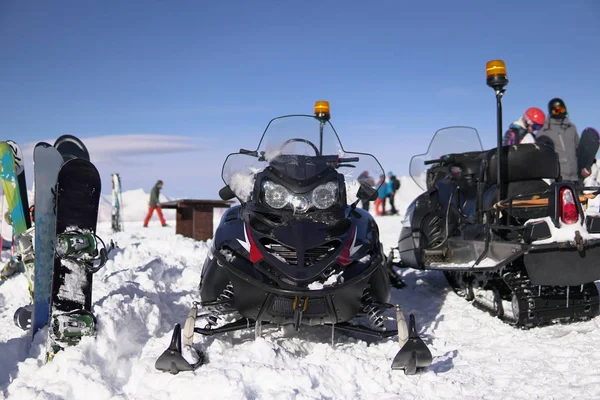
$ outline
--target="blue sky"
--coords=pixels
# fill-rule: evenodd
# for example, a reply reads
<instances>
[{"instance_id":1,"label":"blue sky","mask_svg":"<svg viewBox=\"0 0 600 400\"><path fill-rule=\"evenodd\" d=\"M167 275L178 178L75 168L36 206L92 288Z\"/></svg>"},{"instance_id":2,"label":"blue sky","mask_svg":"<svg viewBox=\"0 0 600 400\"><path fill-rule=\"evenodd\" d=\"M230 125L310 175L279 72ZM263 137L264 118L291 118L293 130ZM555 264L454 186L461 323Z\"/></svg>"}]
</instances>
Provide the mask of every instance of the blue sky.
<instances>
[{"instance_id":1,"label":"blue sky","mask_svg":"<svg viewBox=\"0 0 600 400\"><path fill-rule=\"evenodd\" d=\"M589 1L370 1L220 1L67 1L37 2L5 0L0 2L0 136L23 143L49 141L66 132L92 140L92 158L96 160L108 192L110 172L120 172L125 189L148 188L159 178L165 181L165 194L177 197L217 198L220 168L226 154L242 147L254 148L269 118L288 113L311 113L314 100L328 99L332 107L332 119L346 148L373 152L387 169L406 175L411 155L424 151L435 129L456 124L477 127L487 148L495 143L495 109L493 92L485 84L485 62L499 57L506 61L510 82L504 101L505 127L531 105L545 109L550 97L564 97L573 121L581 131L586 126L600 127L600 79L600 3ZM164 141L165 154L155 153Z\"/></svg>"}]
</instances>

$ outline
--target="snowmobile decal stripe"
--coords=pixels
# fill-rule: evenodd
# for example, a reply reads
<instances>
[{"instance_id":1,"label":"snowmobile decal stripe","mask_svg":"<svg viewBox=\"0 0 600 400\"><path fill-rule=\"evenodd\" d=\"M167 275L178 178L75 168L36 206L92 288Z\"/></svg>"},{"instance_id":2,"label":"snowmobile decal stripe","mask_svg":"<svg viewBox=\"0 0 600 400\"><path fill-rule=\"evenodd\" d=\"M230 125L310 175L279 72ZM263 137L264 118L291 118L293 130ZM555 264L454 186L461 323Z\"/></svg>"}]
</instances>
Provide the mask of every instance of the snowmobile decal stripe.
<instances>
[{"instance_id":1,"label":"snowmobile decal stripe","mask_svg":"<svg viewBox=\"0 0 600 400\"><path fill-rule=\"evenodd\" d=\"M253 239L251 233L249 226L246 224L244 224L244 241L237 239L237 240L242 246L249 254L251 263L255 263L259 261L264 258Z\"/></svg>"},{"instance_id":2,"label":"snowmobile decal stripe","mask_svg":"<svg viewBox=\"0 0 600 400\"><path fill-rule=\"evenodd\" d=\"M337 260L344 266L350 265L351 258L362 245L355 246L357 233L357 227L355 226L348 241L348 243L340 255Z\"/></svg>"}]
</instances>

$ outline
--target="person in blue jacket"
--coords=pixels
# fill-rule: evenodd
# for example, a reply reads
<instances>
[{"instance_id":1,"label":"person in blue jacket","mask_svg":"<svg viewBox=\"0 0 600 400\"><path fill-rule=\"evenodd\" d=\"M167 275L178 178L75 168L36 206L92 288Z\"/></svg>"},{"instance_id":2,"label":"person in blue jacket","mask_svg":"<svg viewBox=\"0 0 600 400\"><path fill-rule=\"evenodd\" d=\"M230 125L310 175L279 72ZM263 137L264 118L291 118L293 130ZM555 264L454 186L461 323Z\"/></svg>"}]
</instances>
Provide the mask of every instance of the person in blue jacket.
<instances>
[{"instance_id":1,"label":"person in blue jacket","mask_svg":"<svg viewBox=\"0 0 600 400\"><path fill-rule=\"evenodd\" d=\"M390 195L389 189L390 189L385 179L385 175L381 175L378 184L379 184L378 193L378 197L375 203L375 211L376 215L385 215L385 208L386 198Z\"/></svg>"}]
</instances>

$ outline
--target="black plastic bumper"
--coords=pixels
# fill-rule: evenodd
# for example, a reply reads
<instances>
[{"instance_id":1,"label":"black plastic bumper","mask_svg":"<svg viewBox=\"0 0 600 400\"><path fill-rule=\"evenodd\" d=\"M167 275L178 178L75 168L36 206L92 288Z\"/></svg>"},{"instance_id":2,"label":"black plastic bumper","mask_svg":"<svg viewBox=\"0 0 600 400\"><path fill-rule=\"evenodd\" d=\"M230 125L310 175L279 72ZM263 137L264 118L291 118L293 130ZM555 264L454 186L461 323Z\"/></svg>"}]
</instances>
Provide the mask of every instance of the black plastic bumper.
<instances>
[{"instance_id":1,"label":"black plastic bumper","mask_svg":"<svg viewBox=\"0 0 600 400\"><path fill-rule=\"evenodd\" d=\"M216 252L215 255L226 270L235 292L234 306L244 318L278 324L311 325L333 324L347 321L357 316L362 306L361 298L370 281L372 275L382 264L382 260L374 257L370 266L361 274L337 286L318 290L309 290L304 288L292 289L285 289L269 285L245 274L225 259L220 253Z\"/></svg>"},{"instance_id":2,"label":"black plastic bumper","mask_svg":"<svg viewBox=\"0 0 600 400\"><path fill-rule=\"evenodd\" d=\"M576 246L566 245L561 243L540 246L532 245L528 252L524 257L524 262L532 285L564 286L575 286L594 281L600 280L600 240L586 242L584 246L583 251L579 251Z\"/></svg>"}]
</instances>

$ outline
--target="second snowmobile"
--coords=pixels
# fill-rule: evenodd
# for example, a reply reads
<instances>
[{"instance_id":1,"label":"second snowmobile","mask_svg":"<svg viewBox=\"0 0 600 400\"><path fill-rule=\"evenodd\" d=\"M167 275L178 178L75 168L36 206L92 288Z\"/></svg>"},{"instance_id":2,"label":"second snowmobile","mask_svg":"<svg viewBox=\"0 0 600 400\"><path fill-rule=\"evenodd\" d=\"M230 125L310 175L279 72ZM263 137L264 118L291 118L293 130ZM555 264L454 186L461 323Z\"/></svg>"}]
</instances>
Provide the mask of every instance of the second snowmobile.
<instances>
[{"instance_id":1,"label":"second snowmobile","mask_svg":"<svg viewBox=\"0 0 600 400\"><path fill-rule=\"evenodd\" d=\"M336 132L330 122L329 103L322 101L315 105L315 115L290 115L273 119L268 125L256 151L245 150L229 155L223 166L222 176L226 186L219 192L223 199L237 198L241 204L228 210L223 216L202 270L200 286L200 302L192 308L183 330L184 345L191 345L194 334L211 335L251 328L259 335L263 326L281 326L296 332L304 326L322 325L331 327L333 340L334 330L348 331L383 338L398 336L406 342L391 365L395 369L404 369L407 374L415 373L418 367L428 367L432 360L431 354L416 333L412 314L410 320L410 337L405 341L409 330L399 305L395 307L397 326L387 327L384 311L395 306L389 304L391 286L376 222L368 212L356 207L358 200L376 197L378 186L375 182L385 173L374 155L363 153L350 153L344 150ZM170 348L156 361L156 369L173 372L196 369L203 361L202 356L194 363L187 362L181 355L180 326L176 325Z\"/></svg>"},{"instance_id":2,"label":"second snowmobile","mask_svg":"<svg viewBox=\"0 0 600 400\"><path fill-rule=\"evenodd\" d=\"M495 89L498 113L498 144L495 149L483 151L477 130L467 127L450 127L436 132L427 153L412 158L410 167L413 180L425 190L408 207L398 243L401 265L405 267L442 270L457 293L493 314L517 326L530 327L554 322L586 319L596 316L599 310L599 296L594 281L600 279L600 216L584 213L584 205L599 193L598 188L580 188L574 183L561 181L558 157L552 148L543 145L527 144L512 146L502 146L501 100L507 81L503 62L494 61L488 67L488 85Z\"/></svg>"}]
</instances>

